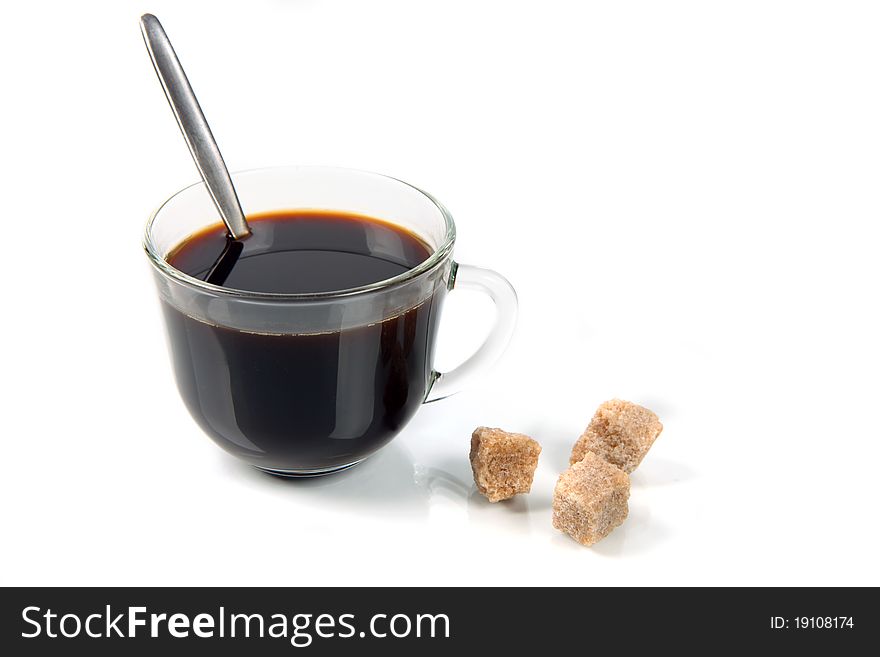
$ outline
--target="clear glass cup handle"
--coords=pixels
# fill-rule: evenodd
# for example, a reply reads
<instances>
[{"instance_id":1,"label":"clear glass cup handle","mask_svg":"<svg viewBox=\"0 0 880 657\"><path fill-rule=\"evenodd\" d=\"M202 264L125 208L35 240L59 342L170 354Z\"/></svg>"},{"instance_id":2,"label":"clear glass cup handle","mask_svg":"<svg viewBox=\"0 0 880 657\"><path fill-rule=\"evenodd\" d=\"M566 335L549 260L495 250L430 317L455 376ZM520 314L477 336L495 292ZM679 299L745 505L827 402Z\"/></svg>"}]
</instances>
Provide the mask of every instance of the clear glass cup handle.
<instances>
[{"instance_id":1,"label":"clear glass cup handle","mask_svg":"<svg viewBox=\"0 0 880 657\"><path fill-rule=\"evenodd\" d=\"M515 328L518 304L516 292L507 279L494 271L473 266L454 264L452 279L450 289L469 289L483 292L491 298L496 307L496 316L494 324L489 334L479 349L459 366L449 372L441 373L435 371L433 384L425 400L426 404L445 398L460 391L498 360L508 346Z\"/></svg>"}]
</instances>

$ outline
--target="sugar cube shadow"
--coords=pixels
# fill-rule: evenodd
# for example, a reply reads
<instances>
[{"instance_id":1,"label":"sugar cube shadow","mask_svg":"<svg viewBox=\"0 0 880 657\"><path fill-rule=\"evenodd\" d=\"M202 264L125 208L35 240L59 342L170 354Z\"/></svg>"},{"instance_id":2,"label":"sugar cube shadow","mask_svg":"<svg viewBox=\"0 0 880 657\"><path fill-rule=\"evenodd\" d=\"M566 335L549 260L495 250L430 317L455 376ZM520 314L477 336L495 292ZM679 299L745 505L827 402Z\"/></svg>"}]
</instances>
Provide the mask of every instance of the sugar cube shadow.
<instances>
[{"instance_id":1,"label":"sugar cube shadow","mask_svg":"<svg viewBox=\"0 0 880 657\"><path fill-rule=\"evenodd\" d=\"M605 557L627 557L647 553L654 549L669 537L669 530L653 518L647 504L633 504L631 500L629 515L622 525L614 530L610 535L592 547L593 551Z\"/></svg>"},{"instance_id":2,"label":"sugar cube shadow","mask_svg":"<svg viewBox=\"0 0 880 657\"><path fill-rule=\"evenodd\" d=\"M553 539L553 543L563 549L567 549L571 551L587 551L605 558L620 558L636 556L650 552L669 538L670 533L668 529L653 518L647 505L639 504L635 505L631 504L629 514L627 518L622 525L613 530L611 534L592 546L586 547L579 544L568 536L557 532Z\"/></svg>"},{"instance_id":3,"label":"sugar cube shadow","mask_svg":"<svg viewBox=\"0 0 880 657\"><path fill-rule=\"evenodd\" d=\"M424 483L432 496L440 493L448 497L457 499L467 504L470 510L495 509L500 513L526 514L550 509L552 505L552 489L555 477L548 487L548 481L540 481L541 475L537 472L530 493L517 495L510 499L492 503L478 491L473 481L470 465L466 459L455 459L424 470ZM539 472L542 467L539 461Z\"/></svg>"}]
</instances>

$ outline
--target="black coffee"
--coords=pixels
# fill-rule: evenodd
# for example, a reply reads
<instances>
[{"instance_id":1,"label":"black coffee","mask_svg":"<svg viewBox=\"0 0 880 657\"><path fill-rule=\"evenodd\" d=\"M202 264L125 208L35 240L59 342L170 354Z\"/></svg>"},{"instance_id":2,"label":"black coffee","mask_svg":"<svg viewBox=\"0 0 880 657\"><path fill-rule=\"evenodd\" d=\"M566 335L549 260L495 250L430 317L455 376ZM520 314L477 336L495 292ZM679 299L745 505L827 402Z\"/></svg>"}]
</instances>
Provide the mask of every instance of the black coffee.
<instances>
[{"instance_id":1,"label":"black coffee","mask_svg":"<svg viewBox=\"0 0 880 657\"><path fill-rule=\"evenodd\" d=\"M241 242L242 250L221 284L226 287L255 292L302 293L338 291L389 279L418 265L430 255L430 249L414 235L398 227L373 219L356 215L313 211L308 213L278 213L248 218L253 235ZM175 268L204 281L226 247L227 238L224 227L219 224L188 239L169 256L168 260Z\"/></svg>"},{"instance_id":2,"label":"black coffee","mask_svg":"<svg viewBox=\"0 0 880 657\"><path fill-rule=\"evenodd\" d=\"M178 384L187 406L202 428L223 447L259 467L278 471L332 469L357 461L387 442L413 415L429 389L438 300L435 296L412 309L379 323L335 332L297 335L268 335L215 326L192 318L163 302ZM364 217L322 212L302 212L248 217L253 234L241 243L240 251L220 265L224 287L257 292L300 293L336 291L385 280L411 269L429 257L431 251L420 239L400 228ZM229 248L224 228L219 225L191 237L170 254L167 261L176 268L199 279L217 275L219 255Z\"/></svg>"}]
</instances>

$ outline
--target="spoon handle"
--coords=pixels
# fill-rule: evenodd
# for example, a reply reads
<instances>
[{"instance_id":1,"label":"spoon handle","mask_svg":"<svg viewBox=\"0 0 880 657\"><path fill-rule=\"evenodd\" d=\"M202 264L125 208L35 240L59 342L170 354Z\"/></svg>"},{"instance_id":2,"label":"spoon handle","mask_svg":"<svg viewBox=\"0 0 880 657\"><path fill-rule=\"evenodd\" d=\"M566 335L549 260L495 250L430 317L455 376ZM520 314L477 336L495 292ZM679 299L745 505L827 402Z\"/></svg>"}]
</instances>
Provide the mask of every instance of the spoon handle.
<instances>
[{"instance_id":1,"label":"spoon handle","mask_svg":"<svg viewBox=\"0 0 880 657\"><path fill-rule=\"evenodd\" d=\"M228 171L212 133L183 69L159 20L151 14L144 14L139 21L149 54L169 102L195 162L211 196L231 236L237 240L249 236L250 231Z\"/></svg>"}]
</instances>

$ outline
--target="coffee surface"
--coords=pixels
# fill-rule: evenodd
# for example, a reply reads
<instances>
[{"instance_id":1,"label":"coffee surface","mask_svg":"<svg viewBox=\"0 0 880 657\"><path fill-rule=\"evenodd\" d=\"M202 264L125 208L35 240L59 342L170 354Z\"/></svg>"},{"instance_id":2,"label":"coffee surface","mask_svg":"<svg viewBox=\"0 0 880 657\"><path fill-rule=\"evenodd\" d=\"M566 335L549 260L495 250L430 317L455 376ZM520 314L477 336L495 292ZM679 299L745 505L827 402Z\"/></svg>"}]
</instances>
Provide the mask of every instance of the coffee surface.
<instances>
[{"instance_id":1,"label":"coffee surface","mask_svg":"<svg viewBox=\"0 0 880 657\"><path fill-rule=\"evenodd\" d=\"M315 293L336 291L362 286L392 278L416 266L429 257L430 249L419 238L399 227L371 218L334 212L310 211L290 211L248 217L253 234L241 242L241 252L231 259L230 270L221 283L225 287L255 292L289 293ZM205 280L228 244L223 224L217 224L192 236L175 249L167 259L172 266L194 277Z\"/></svg>"}]
</instances>

